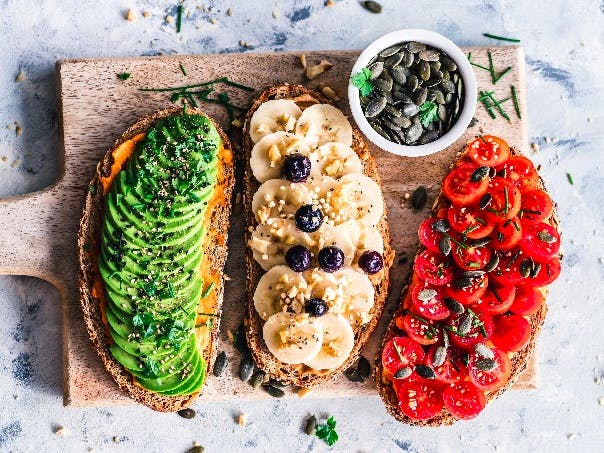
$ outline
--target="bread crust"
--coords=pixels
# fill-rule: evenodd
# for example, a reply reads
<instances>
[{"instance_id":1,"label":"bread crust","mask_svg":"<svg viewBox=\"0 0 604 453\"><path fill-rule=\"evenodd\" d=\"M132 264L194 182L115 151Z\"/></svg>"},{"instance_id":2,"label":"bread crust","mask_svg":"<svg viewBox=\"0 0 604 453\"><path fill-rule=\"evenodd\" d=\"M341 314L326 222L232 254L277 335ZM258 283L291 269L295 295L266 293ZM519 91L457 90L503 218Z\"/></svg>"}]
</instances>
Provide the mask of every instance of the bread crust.
<instances>
[{"instance_id":1,"label":"bread crust","mask_svg":"<svg viewBox=\"0 0 604 453\"><path fill-rule=\"evenodd\" d=\"M133 377L110 353L110 346L113 342L104 324L101 303L101 299L93 296L93 286L95 279L99 278L98 259L105 206L105 197L101 188L101 178L110 175L114 161L112 153L118 147L138 134L146 132L158 119L177 114L183 110L179 107L171 107L159 111L140 119L130 127L117 139L98 164L90 185L98 190L87 192L79 227L78 246L80 303L83 313L84 321L92 344L106 368L121 390L138 402L154 410L164 412L177 411L190 405L200 392L189 395L168 396L149 391L133 383ZM231 206L230 200L234 181L234 173L231 144L227 135L212 119L201 110L189 108L187 113L203 115L210 119L218 131L222 140L223 150L219 156L221 163L217 184L223 184L223 203L216 203L209 214L211 224L214 228L208 231L204 240L204 262L208 262L211 270L222 275L227 253L226 237L228 229ZM201 353L207 364L207 376L211 373L214 362L220 322L220 316L217 316L211 330L208 346ZM222 277L215 285L219 315L221 314L224 286Z\"/></svg>"},{"instance_id":2,"label":"bread crust","mask_svg":"<svg viewBox=\"0 0 604 453\"><path fill-rule=\"evenodd\" d=\"M372 310L372 319L355 333L355 344L347 360L335 370L317 371L301 365L289 365L278 361L267 348L262 335L262 320L254 308L253 295L256 287L264 271L254 259L251 249L247 246L245 259L247 268L246 291L245 331L249 348L258 367L274 378L285 384L304 387L315 386L329 381L351 366L358 358L362 349L377 325L382 313L390 289L390 272L394 258L394 252L390 244L390 236L386 208L384 202L384 214L378 225L384 244L384 267L381 272L370 277L375 293L375 304ZM246 116L243 132L245 163L244 183L246 227L245 239L247 243L251 236L249 228L257 225L251 206L253 196L260 185L254 177L250 165L250 158L253 145L249 132L251 117L261 104L269 100L280 99L294 99L302 107L318 103L333 104L319 93L300 85L283 84L267 88L259 94L253 102ZM353 142L351 147L359 156L363 165L363 172L379 184L380 180L376 165L360 132L353 127Z\"/></svg>"},{"instance_id":3,"label":"bread crust","mask_svg":"<svg viewBox=\"0 0 604 453\"><path fill-rule=\"evenodd\" d=\"M458 420L445 409L437 416L431 419L422 421L414 420L402 413L398 407L396 395L390 383L382 379L383 369L381 358L382 351L386 343L401 332L395 324L396 318L402 314L404 310L403 302L406 297L413 271L413 267L411 267L407 281L402 290L399 304L388 325L375 359L376 366L374 372L374 376L379 394L388 413L401 422L415 426L429 426L433 427L453 424ZM545 302L538 312L530 316L530 320L532 328L530 341L525 348L513 354L511 358L511 369L509 377L505 384L499 389L487 394L487 404L497 398L514 385L526 367L529 360L534 352L537 338L544 322L548 308ZM560 232L559 221L556 210L556 205L548 221ZM433 205L431 215L435 215L441 205L443 195L441 190ZM450 169L454 168L466 154L465 148L456 155ZM510 148L511 155L523 155L518 149ZM540 189L547 191L543 180L540 176L539 181ZM548 293L547 287L543 287L542 291L545 299ZM425 248L420 244L415 257Z\"/></svg>"}]
</instances>

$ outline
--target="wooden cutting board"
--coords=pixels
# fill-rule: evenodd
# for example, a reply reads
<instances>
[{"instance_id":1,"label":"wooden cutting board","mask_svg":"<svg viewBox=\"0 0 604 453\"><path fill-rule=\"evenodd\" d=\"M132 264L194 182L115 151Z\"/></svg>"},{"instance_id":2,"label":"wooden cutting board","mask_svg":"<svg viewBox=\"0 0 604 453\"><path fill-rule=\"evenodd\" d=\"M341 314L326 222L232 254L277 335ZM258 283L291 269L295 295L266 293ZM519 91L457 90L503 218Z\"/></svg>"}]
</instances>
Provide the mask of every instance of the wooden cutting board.
<instances>
[{"instance_id":1,"label":"wooden cutting board","mask_svg":"<svg viewBox=\"0 0 604 453\"><path fill-rule=\"evenodd\" d=\"M349 114L346 98L348 75L359 51L319 51L306 53L307 62L312 65L326 58L334 67L311 82L304 79L298 53L240 54L61 60L56 65L57 85L61 123L59 154L61 173L56 183L42 191L0 201L0 274L37 276L54 284L60 292L63 312L63 354L64 404L74 406L96 406L134 403L117 388L94 351L86 334L78 301L76 238L84 195L97 163L116 138L137 119L170 104L167 93L140 92L139 87L168 87L202 82L223 76L256 88L284 82L304 83L314 88L324 85L332 87L342 97L337 105ZM419 158L402 158L384 152L372 145L371 150L378 164L389 213L394 248L397 252L393 274L392 293L383 319L363 354L372 361L380 338L395 306L410 263L399 263L399 257L413 257L417 246L417 226L428 214L428 209L437 193L442 179L454 155L469 138L483 131L504 137L510 144L528 150L524 54L520 47L499 47L490 49L498 72L509 66L513 68L496 86L491 84L489 72L476 69L479 90L495 90L498 100L509 96L511 84L518 90L523 120L517 119L510 102L506 104L511 119L509 123L502 118L490 119L483 107L478 105L474 125L451 147L435 155ZM240 355L228 343L227 330L235 332L243 316L244 299L243 250L243 216L239 206L234 206L229 237L229 256L225 273L231 278L226 283L221 336L218 350L225 350L230 360L229 368L220 378L210 377L204 389L203 400L260 399L269 397L266 393L241 382L236 376ZM362 384L349 382L344 376L312 392L313 397L344 397L376 394L372 379ZM405 199L419 184L428 187L429 199L423 212L414 212ZM515 388L534 388L536 383L534 359ZM210 104L201 107L226 127L227 117L221 107ZM229 89L236 104L247 105L254 94ZM487 66L487 48L471 48L473 61ZM132 73L128 80L122 81L115 75L124 72ZM180 71L179 63L186 67L187 77Z\"/></svg>"}]
</instances>

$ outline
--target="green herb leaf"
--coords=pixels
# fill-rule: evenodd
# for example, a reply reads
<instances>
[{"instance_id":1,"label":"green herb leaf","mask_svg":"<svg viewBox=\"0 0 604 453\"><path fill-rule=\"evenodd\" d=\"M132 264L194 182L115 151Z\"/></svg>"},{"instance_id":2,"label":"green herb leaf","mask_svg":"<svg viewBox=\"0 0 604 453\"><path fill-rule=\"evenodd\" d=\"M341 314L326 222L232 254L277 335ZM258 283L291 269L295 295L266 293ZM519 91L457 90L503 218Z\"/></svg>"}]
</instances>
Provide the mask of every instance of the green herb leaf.
<instances>
[{"instance_id":1,"label":"green herb leaf","mask_svg":"<svg viewBox=\"0 0 604 453\"><path fill-rule=\"evenodd\" d=\"M176 32L180 34L182 22L183 9L183 7L182 5L178 5L177 9L176 28Z\"/></svg>"},{"instance_id":2,"label":"green herb leaf","mask_svg":"<svg viewBox=\"0 0 604 453\"><path fill-rule=\"evenodd\" d=\"M350 81L353 85L359 89L361 96L366 97L372 92L374 87L371 81L371 77L372 73L369 69L365 67L359 72L351 76Z\"/></svg>"},{"instance_id":3,"label":"green herb leaf","mask_svg":"<svg viewBox=\"0 0 604 453\"><path fill-rule=\"evenodd\" d=\"M438 113L438 105L430 101L425 101L419 108L419 112L420 120L423 126L423 127L427 127L432 123L438 121L439 118Z\"/></svg>"},{"instance_id":4,"label":"green herb leaf","mask_svg":"<svg viewBox=\"0 0 604 453\"><path fill-rule=\"evenodd\" d=\"M520 39L504 37L487 33L483 33L483 36L493 39L510 42L519 43L520 41Z\"/></svg>"},{"instance_id":5,"label":"green herb leaf","mask_svg":"<svg viewBox=\"0 0 604 453\"><path fill-rule=\"evenodd\" d=\"M181 64L183 63L179 63L179 67L181 71L184 76L187 76L187 73L185 67Z\"/></svg>"},{"instance_id":6,"label":"green herb leaf","mask_svg":"<svg viewBox=\"0 0 604 453\"><path fill-rule=\"evenodd\" d=\"M566 175L568 182L572 185L574 185L574 181L572 176L571 173L566 173Z\"/></svg>"},{"instance_id":7,"label":"green herb leaf","mask_svg":"<svg viewBox=\"0 0 604 453\"><path fill-rule=\"evenodd\" d=\"M125 73L118 73L117 76L120 80L126 80L130 78L131 74L129 73L123 72Z\"/></svg>"},{"instance_id":8,"label":"green herb leaf","mask_svg":"<svg viewBox=\"0 0 604 453\"><path fill-rule=\"evenodd\" d=\"M317 426L315 433L318 438L324 440L331 447L338 439L338 435L335 430L336 422L333 416L332 416L327 419L326 423L321 425Z\"/></svg>"}]
</instances>

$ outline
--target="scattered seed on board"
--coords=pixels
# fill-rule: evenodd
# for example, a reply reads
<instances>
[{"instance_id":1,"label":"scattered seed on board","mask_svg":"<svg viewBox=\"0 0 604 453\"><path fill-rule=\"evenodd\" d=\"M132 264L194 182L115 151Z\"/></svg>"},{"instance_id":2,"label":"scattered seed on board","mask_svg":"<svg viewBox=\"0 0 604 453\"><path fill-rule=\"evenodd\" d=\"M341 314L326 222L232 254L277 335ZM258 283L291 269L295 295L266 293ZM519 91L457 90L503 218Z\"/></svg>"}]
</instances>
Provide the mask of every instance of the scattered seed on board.
<instances>
[{"instance_id":1,"label":"scattered seed on board","mask_svg":"<svg viewBox=\"0 0 604 453\"><path fill-rule=\"evenodd\" d=\"M475 169L470 178L471 182L478 182L483 180L489 175L490 167L486 166L481 166Z\"/></svg>"},{"instance_id":2,"label":"scattered seed on board","mask_svg":"<svg viewBox=\"0 0 604 453\"><path fill-rule=\"evenodd\" d=\"M178 415L183 418L187 419L191 419L195 418L196 414L195 410L194 410L190 408L186 408L178 411L177 412Z\"/></svg>"},{"instance_id":3,"label":"scattered seed on board","mask_svg":"<svg viewBox=\"0 0 604 453\"><path fill-rule=\"evenodd\" d=\"M439 248L441 252L444 256L448 256L451 253L452 247L451 239L447 236L443 236L439 242Z\"/></svg>"},{"instance_id":4,"label":"scattered seed on board","mask_svg":"<svg viewBox=\"0 0 604 453\"><path fill-rule=\"evenodd\" d=\"M482 277L485 273L483 270L467 270L469 271L464 271L463 275L464 277L473 278L478 278Z\"/></svg>"},{"instance_id":5,"label":"scattered seed on board","mask_svg":"<svg viewBox=\"0 0 604 453\"><path fill-rule=\"evenodd\" d=\"M466 277L465 277L454 279L452 283L454 287L458 289L462 289L467 288L472 286L472 282L470 278Z\"/></svg>"},{"instance_id":6,"label":"scattered seed on board","mask_svg":"<svg viewBox=\"0 0 604 453\"><path fill-rule=\"evenodd\" d=\"M223 372L226 368L228 364L228 359L224 350L217 355L214 365L213 372L214 376L219 377Z\"/></svg>"},{"instance_id":7,"label":"scattered seed on board","mask_svg":"<svg viewBox=\"0 0 604 453\"><path fill-rule=\"evenodd\" d=\"M435 378L435 374L434 370L430 367L426 365L422 364L417 364L419 365L416 365L415 369L418 375L426 379L433 379Z\"/></svg>"},{"instance_id":8,"label":"scattered seed on board","mask_svg":"<svg viewBox=\"0 0 604 453\"><path fill-rule=\"evenodd\" d=\"M251 355L245 355L241 361L239 369L239 377L243 382L247 382L251 377L253 373L255 364L253 359Z\"/></svg>"},{"instance_id":9,"label":"scattered seed on board","mask_svg":"<svg viewBox=\"0 0 604 453\"><path fill-rule=\"evenodd\" d=\"M479 208L482 210L486 209L490 204L492 200L492 196L490 193L486 193L486 194L482 196L480 201L479 204Z\"/></svg>"},{"instance_id":10,"label":"scattered seed on board","mask_svg":"<svg viewBox=\"0 0 604 453\"><path fill-rule=\"evenodd\" d=\"M494 254L484 268L485 272L491 272L498 266L499 262L499 256L495 254Z\"/></svg>"},{"instance_id":11,"label":"scattered seed on board","mask_svg":"<svg viewBox=\"0 0 604 453\"><path fill-rule=\"evenodd\" d=\"M489 358L482 358L476 361L476 365L480 370L489 372L492 371L498 367L498 363L493 359Z\"/></svg>"},{"instance_id":12,"label":"scattered seed on board","mask_svg":"<svg viewBox=\"0 0 604 453\"><path fill-rule=\"evenodd\" d=\"M476 343L475 349L476 353L485 358L492 359L495 357L493 351L482 343L478 343L477 345Z\"/></svg>"},{"instance_id":13,"label":"scattered seed on board","mask_svg":"<svg viewBox=\"0 0 604 453\"><path fill-rule=\"evenodd\" d=\"M424 301L425 302L430 300L436 296L437 295L437 291L431 288L426 288L421 290L420 290L417 297L420 301Z\"/></svg>"},{"instance_id":14,"label":"scattered seed on board","mask_svg":"<svg viewBox=\"0 0 604 453\"><path fill-rule=\"evenodd\" d=\"M471 314L467 313L463 318L460 323L458 328L457 329L458 334L462 336L466 335L470 330L472 325L473 318Z\"/></svg>"},{"instance_id":15,"label":"scattered seed on board","mask_svg":"<svg viewBox=\"0 0 604 453\"><path fill-rule=\"evenodd\" d=\"M318 424L317 416L313 415L309 417L306 423L305 430L306 434L310 435L314 434L315 431Z\"/></svg>"},{"instance_id":16,"label":"scattered seed on board","mask_svg":"<svg viewBox=\"0 0 604 453\"><path fill-rule=\"evenodd\" d=\"M535 278L539 273L539 272L541 269L541 263L534 263L533 266L532 271L531 269L530 276L531 278Z\"/></svg>"},{"instance_id":17,"label":"scattered seed on board","mask_svg":"<svg viewBox=\"0 0 604 453\"><path fill-rule=\"evenodd\" d=\"M445 305L454 313L456 314L460 314L464 313L465 309L463 305L461 303L454 299L449 297L445 297L444 300Z\"/></svg>"},{"instance_id":18,"label":"scattered seed on board","mask_svg":"<svg viewBox=\"0 0 604 453\"><path fill-rule=\"evenodd\" d=\"M361 4L364 8L373 13L378 14L382 12L382 6L378 2L371 0L366 0L368 1L363 1Z\"/></svg>"},{"instance_id":19,"label":"scattered seed on board","mask_svg":"<svg viewBox=\"0 0 604 453\"><path fill-rule=\"evenodd\" d=\"M276 398L280 398L284 396L285 392L281 389L269 384L266 384L261 387L268 393L268 394Z\"/></svg>"},{"instance_id":20,"label":"scattered seed on board","mask_svg":"<svg viewBox=\"0 0 604 453\"><path fill-rule=\"evenodd\" d=\"M527 258L520 263L519 270L520 273L523 278L528 278L530 275L532 271L533 267L533 262L531 258Z\"/></svg>"},{"instance_id":21,"label":"scattered seed on board","mask_svg":"<svg viewBox=\"0 0 604 453\"><path fill-rule=\"evenodd\" d=\"M358 373L359 375L363 380L368 378L370 376L371 372L371 366L369 362L365 357L361 356L360 356L358 365L357 366Z\"/></svg>"},{"instance_id":22,"label":"scattered seed on board","mask_svg":"<svg viewBox=\"0 0 604 453\"><path fill-rule=\"evenodd\" d=\"M272 378L270 378L269 383L271 385L278 388L286 388L287 386L287 385L281 382L276 379Z\"/></svg>"},{"instance_id":23,"label":"scattered seed on board","mask_svg":"<svg viewBox=\"0 0 604 453\"><path fill-rule=\"evenodd\" d=\"M427 200L427 189L423 186L418 186L414 191L411 197L412 204L413 210L419 210L423 208Z\"/></svg>"},{"instance_id":24,"label":"scattered seed on board","mask_svg":"<svg viewBox=\"0 0 604 453\"><path fill-rule=\"evenodd\" d=\"M352 382L362 382L363 380L359 374L357 369L354 367L350 367L344 371L344 375Z\"/></svg>"},{"instance_id":25,"label":"scattered seed on board","mask_svg":"<svg viewBox=\"0 0 604 453\"><path fill-rule=\"evenodd\" d=\"M441 345L436 348L434 355L433 364L436 367L443 365L446 359L447 352L447 348L445 346Z\"/></svg>"},{"instance_id":26,"label":"scattered seed on board","mask_svg":"<svg viewBox=\"0 0 604 453\"><path fill-rule=\"evenodd\" d=\"M432 224L432 229L438 232L445 233L449 231L450 229L450 225L447 219L439 219Z\"/></svg>"},{"instance_id":27,"label":"scattered seed on board","mask_svg":"<svg viewBox=\"0 0 604 453\"><path fill-rule=\"evenodd\" d=\"M409 377L412 373L413 370L409 367L404 367L400 369L394 374L394 378L399 379L405 379Z\"/></svg>"},{"instance_id":28,"label":"scattered seed on board","mask_svg":"<svg viewBox=\"0 0 604 453\"><path fill-rule=\"evenodd\" d=\"M266 378L266 374L265 372L261 370L257 370L252 376L250 382L251 386L256 389L260 387L264 382L265 376Z\"/></svg>"}]
</instances>

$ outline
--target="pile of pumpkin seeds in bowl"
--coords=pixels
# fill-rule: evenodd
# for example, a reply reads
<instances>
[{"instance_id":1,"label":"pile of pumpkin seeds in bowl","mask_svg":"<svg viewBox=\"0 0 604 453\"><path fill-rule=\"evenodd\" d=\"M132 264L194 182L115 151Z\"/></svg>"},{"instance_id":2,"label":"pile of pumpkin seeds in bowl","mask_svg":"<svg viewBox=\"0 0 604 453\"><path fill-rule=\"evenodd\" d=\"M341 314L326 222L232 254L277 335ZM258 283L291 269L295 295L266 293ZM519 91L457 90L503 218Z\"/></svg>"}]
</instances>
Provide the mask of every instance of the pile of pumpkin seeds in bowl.
<instances>
[{"instance_id":1,"label":"pile of pumpkin seeds in bowl","mask_svg":"<svg viewBox=\"0 0 604 453\"><path fill-rule=\"evenodd\" d=\"M371 59L366 68L351 77L351 83L359 88L361 105L365 116L374 130L388 140L403 145L420 145L432 142L446 134L454 125L462 111L464 85L456 64L444 51L416 41L410 41L397 44L384 49Z\"/></svg>"}]
</instances>

